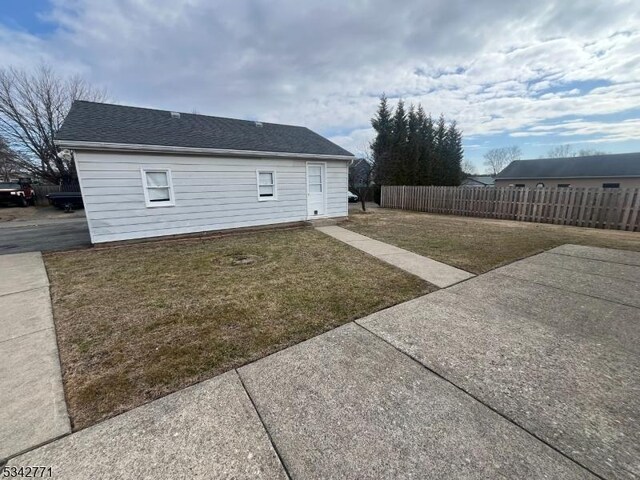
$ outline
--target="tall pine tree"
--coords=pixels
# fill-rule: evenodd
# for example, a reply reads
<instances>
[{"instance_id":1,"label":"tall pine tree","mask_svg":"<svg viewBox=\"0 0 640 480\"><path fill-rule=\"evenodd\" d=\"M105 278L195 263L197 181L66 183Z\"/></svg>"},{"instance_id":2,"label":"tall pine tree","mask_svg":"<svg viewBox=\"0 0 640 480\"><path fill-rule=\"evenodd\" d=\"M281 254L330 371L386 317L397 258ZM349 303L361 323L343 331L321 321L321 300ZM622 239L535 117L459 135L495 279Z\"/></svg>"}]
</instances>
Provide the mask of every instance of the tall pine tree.
<instances>
[{"instance_id":1,"label":"tall pine tree","mask_svg":"<svg viewBox=\"0 0 640 480\"><path fill-rule=\"evenodd\" d=\"M446 135L446 173L447 171L446 185L458 186L462 180L462 163L464 153L462 143L462 137L461 133L458 129L455 121L453 121L448 128Z\"/></svg>"},{"instance_id":2,"label":"tall pine tree","mask_svg":"<svg viewBox=\"0 0 640 480\"><path fill-rule=\"evenodd\" d=\"M446 122L443 114L441 114L435 126L434 139L434 154L432 162L432 175L433 184L438 185L445 185L447 181L447 170L446 166L447 148L447 131Z\"/></svg>"},{"instance_id":3,"label":"tall pine tree","mask_svg":"<svg viewBox=\"0 0 640 480\"><path fill-rule=\"evenodd\" d=\"M442 113L435 123L430 115L427 115L419 103L416 109L412 104L406 112L403 100L399 100L395 111L389 107L387 99L383 94L376 114L372 120L372 125L376 132L376 137L371 144L372 154L376 169L375 182L380 185L459 185L462 179L461 165L463 160L462 135L455 121L448 125Z\"/></svg>"},{"instance_id":4,"label":"tall pine tree","mask_svg":"<svg viewBox=\"0 0 640 480\"><path fill-rule=\"evenodd\" d=\"M420 111L416 111L415 107L411 105L407 114L408 122L408 132L406 154L406 179L405 177L406 184L415 184L418 182L420 166L420 160L422 148L423 147L420 129L421 125Z\"/></svg>"},{"instance_id":5,"label":"tall pine tree","mask_svg":"<svg viewBox=\"0 0 640 480\"><path fill-rule=\"evenodd\" d=\"M395 185L405 185L407 180L406 166L408 129L407 118L403 101L399 100L394 112L392 124L391 147L391 169L389 175L390 184Z\"/></svg>"},{"instance_id":6,"label":"tall pine tree","mask_svg":"<svg viewBox=\"0 0 640 480\"><path fill-rule=\"evenodd\" d=\"M387 97L383 94L380 98L380 102L376 114L371 121L372 126L376 132L376 136L371 145L373 163L375 166L375 181L378 185L389 184L389 176L391 164L392 119L392 113L388 105Z\"/></svg>"},{"instance_id":7,"label":"tall pine tree","mask_svg":"<svg viewBox=\"0 0 640 480\"><path fill-rule=\"evenodd\" d=\"M434 128L433 121L430 115L426 115L421 105L418 107L418 115L420 119L420 137L422 146L420 154L419 165L419 170L417 178L418 185L434 185L433 174L433 160L435 155L434 142Z\"/></svg>"}]
</instances>

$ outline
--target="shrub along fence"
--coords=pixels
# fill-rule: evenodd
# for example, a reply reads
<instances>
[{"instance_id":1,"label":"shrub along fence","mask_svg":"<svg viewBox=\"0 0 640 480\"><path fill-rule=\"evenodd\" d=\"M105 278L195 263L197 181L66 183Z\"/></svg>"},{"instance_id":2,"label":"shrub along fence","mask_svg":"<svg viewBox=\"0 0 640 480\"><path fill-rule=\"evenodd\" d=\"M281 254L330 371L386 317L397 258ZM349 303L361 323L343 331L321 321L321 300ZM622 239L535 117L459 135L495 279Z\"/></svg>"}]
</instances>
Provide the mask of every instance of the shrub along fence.
<instances>
[{"instance_id":1,"label":"shrub along fence","mask_svg":"<svg viewBox=\"0 0 640 480\"><path fill-rule=\"evenodd\" d=\"M514 220L586 227L640 231L640 188L614 189L592 188L514 188L449 187L431 186L382 186L381 207L445 214Z\"/></svg>"}]
</instances>

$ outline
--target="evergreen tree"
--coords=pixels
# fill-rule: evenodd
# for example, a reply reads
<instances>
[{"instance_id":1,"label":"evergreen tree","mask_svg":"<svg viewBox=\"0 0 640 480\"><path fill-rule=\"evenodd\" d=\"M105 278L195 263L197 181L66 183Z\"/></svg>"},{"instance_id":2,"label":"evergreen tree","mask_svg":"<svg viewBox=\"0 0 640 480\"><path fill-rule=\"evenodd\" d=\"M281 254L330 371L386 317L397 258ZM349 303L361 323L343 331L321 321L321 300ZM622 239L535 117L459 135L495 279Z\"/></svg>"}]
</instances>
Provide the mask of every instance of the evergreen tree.
<instances>
[{"instance_id":1,"label":"evergreen tree","mask_svg":"<svg viewBox=\"0 0 640 480\"><path fill-rule=\"evenodd\" d=\"M387 99L383 94L376 114L372 120L372 125L377 134L371 145L372 155L376 169L376 182L380 185L459 185L462 179L462 168L463 156L462 135L455 121L448 125L442 113L435 124L431 115L427 115L420 104L416 107L412 104L406 112L404 102L400 99L394 111L389 107Z\"/></svg>"},{"instance_id":2,"label":"evergreen tree","mask_svg":"<svg viewBox=\"0 0 640 480\"><path fill-rule=\"evenodd\" d=\"M388 105L387 97L383 94L380 98L380 103L376 114L371 120L372 126L376 132L376 137L371 144L372 159L375 166L375 182L379 185L388 184L391 164L392 117L392 113Z\"/></svg>"},{"instance_id":3,"label":"evergreen tree","mask_svg":"<svg viewBox=\"0 0 640 480\"><path fill-rule=\"evenodd\" d=\"M447 171L446 185L458 186L462 180L462 164L464 153L462 145L462 137L461 133L458 129L455 121L453 121L448 128L446 136L446 173Z\"/></svg>"},{"instance_id":4,"label":"evergreen tree","mask_svg":"<svg viewBox=\"0 0 640 480\"><path fill-rule=\"evenodd\" d=\"M411 104L407 116L408 131L406 152L405 171L405 180L407 185L419 185L420 160L422 148L422 141L420 128L421 126L421 119L418 111Z\"/></svg>"},{"instance_id":5,"label":"evergreen tree","mask_svg":"<svg viewBox=\"0 0 640 480\"><path fill-rule=\"evenodd\" d=\"M405 163L407 158L407 143L408 131L407 116L404 107L404 102L399 100L395 110L392 122L391 149L391 167L388 180L393 185L405 185L407 180Z\"/></svg>"},{"instance_id":6,"label":"evergreen tree","mask_svg":"<svg viewBox=\"0 0 640 480\"><path fill-rule=\"evenodd\" d=\"M426 115L421 105L418 107L418 116L420 124L420 135L421 145L417 180L419 185L433 185L433 171L434 143L434 127L432 117Z\"/></svg>"},{"instance_id":7,"label":"evergreen tree","mask_svg":"<svg viewBox=\"0 0 640 480\"><path fill-rule=\"evenodd\" d=\"M447 131L446 122L443 114L441 114L435 126L434 139L434 154L432 160L432 179L434 185L445 185L447 181L446 157L447 155Z\"/></svg>"}]
</instances>

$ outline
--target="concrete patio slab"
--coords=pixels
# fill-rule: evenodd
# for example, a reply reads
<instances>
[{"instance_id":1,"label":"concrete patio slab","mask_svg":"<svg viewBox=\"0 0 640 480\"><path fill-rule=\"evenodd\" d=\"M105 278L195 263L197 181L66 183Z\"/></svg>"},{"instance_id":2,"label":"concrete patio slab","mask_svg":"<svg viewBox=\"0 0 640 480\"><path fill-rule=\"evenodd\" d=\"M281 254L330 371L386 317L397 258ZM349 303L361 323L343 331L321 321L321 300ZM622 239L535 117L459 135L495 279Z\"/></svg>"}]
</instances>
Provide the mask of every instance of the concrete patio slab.
<instances>
[{"instance_id":1,"label":"concrete patio slab","mask_svg":"<svg viewBox=\"0 0 640 480\"><path fill-rule=\"evenodd\" d=\"M0 256L0 359L0 461L68 433L71 429L65 402L46 271L40 252Z\"/></svg>"},{"instance_id":2,"label":"concrete patio slab","mask_svg":"<svg viewBox=\"0 0 640 480\"><path fill-rule=\"evenodd\" d=\"M583 294L640 308L640 284L619 279L573 271L555 266L539 265L524 260L494 270L495 273L554 287L566 291Z\"/></svg>"},{"instance_id":3,"label":"concrete patio slab","mask_svg":"<svg viewBox=\"0 0 640 480\"><path fill-rule=\"evenodd\" d=\"M640 266L640 252L620 250L586 246L567 244L549 250L549 252L559 254L604 261L608 262L625 264L630 265Z\"/></svg>"},{"instance_id":4,"label":"concrete patio slab","mask_svg":"<svg viewBox=\"0 0 640 480\"><path fill-rule=\"evenodd\" d=\"M49 285L48 279L42 258L41 252L26 253L6 255L0 255L0 296L32 289L44 287Z\"/></svg>"},{"instance_id":5,"label":"concrete patio slab","mask_svg":"<svg viewBox=\"0 0 640 480\"><path fill-rule=\"evenodd\" d=\"M0 322L0 342L32 333L45 329L49 329L52 325L51 321L52 315L49 291L48 287L43 287L38 289L15 293L4 296L0 299L0 304L2 319Z\"/></svg>"},{"instance_id":6,"label":"concrete patio slab","mask_svg":"<svg viewBox=\"0 0 640 480\"><path fill-rule=\"evenodd\" d=\"M329 226L325 227L317 227L318 230L364 252L414 275L441 288L446 287L475 276L470 273L459 269L386 243L378 241L337 226Z\"/></svg>"},{"instance_id":7,"label":"concrete patio slab","mask_svg":"<svg viewBox=\"0 0 640 480\"><path fill-rule=\"evenodd\" d=\"M70 424L66 408L55 336L53 329L50 328L9 340L0 343L0 382L2 386L0 390L0 460L4 459L70 432Z\"/></svg>"},{"instance_id":8,"label":"concrete patio slab","mask_svg":"<svg viewBox=\"0 0 640 480\"><path fill-rule=\"evenodd\" d=\"M130 411L13 459L8 465L51 465L55 477L70 480L93 478L108 479L134 478L139 479L202 479L207 478L260 479L287 479L286 475L263 427L235 372L230 372Z\"/></svg>"},{"instance_id":9,"label":"concrete patio slab","mask_svg":"<svg viewBox=\"0 0 640 480\"><path fill-rule=\"evenodd\" d=\"M526 259L521 262L545 266L549 266L560 267L575 272L606 276L611 278L624 280L632 282L640 283L640 267L617 263L612 263L603 261L557 254L551 253L543 253Z\"/></svg>"},{"instance_id":10,"label":"concrete patio slab","mask_svg":"<svg viewBox=\"0 0 640 480\"><path fill-rule=\"evenodd\" d=\"M540 322L530 316L519 315L495 302L490 293L481 301L465 294L471 282L466 282L455 289L456 293L444 290L374 314L357 322L480 400L594 472L606 478L636 478L640 471L640 359L636 353L623 348L615 341L571 334L566 328L556 328L551 319L556 316L562 324L562 318L552 310L547 311L548 321ZM533 290L529 302L536 303L538 298ZM557 291L557 296L569 302L563 292ZM636 309L635 328L640 328Z\"/></svg>"},{"instance_id":11,"label":"concrete patio slab","mask_svg":"<svg viewBox=\"0 0 640 480\"><path fill-rule=\"evenodd\" d=\"M563 334L574 336L583 336L595 341L606 340L613 341L618 347L640 355L640 329L638 325L639 313L637 308L584 295L565 291L560 291L556 288L538 284L491 272L447 289L451 293L458 293L467 299L481 305L488 303L502 306L516 314L545 324L556 329Z\"/></svg>"},{"instance_id":12,"label":"concrete patio slab","mask_svg":"<svg viewBox=\"0 0 640 480\"><path fill-rule=\"evenodd\" d=\"M239 372L292 478L316 479L349 478L395 479L400 478L440 479L445 478L550 478L593 478L587 471L421 366L372 334L354 324L349 324L241 368Z\"/></svg>"}]
</instances>

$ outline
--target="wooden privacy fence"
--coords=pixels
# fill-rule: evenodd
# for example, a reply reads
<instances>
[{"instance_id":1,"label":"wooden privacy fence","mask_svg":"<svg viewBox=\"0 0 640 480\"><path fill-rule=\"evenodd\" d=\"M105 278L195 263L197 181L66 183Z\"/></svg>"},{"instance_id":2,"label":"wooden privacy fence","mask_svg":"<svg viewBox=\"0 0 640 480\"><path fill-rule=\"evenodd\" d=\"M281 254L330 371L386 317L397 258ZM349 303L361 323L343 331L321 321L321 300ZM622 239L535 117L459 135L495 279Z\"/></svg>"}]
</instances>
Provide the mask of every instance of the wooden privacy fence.
<instances>
[{"instance_id":1,"label":"wooden privacy fence","mask_svg":"<svg viewBox=\"0 0 640 480\"><path fill-rule=\"evenodd\" d=\"M57 192L61 191L61 187L57 185L33 185L32 187L36 194L36 204L41 205L47 205L48 201L46 195L53 192Z\"/></svg>"},{"instance_id":2,"label":"wooden privacy fence","mask_svg":"<svg viewBox=\"0 0 640 480\"><path fill-rule=\"evenodd\" d=\"M514 188L449 187L431 186L382 186L381 206L385 208L394 208L444 214L481 217L599 228L640 231L640 188L614 189L592 188Z\"/></svg>"}]
</instances>

